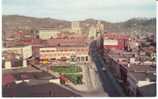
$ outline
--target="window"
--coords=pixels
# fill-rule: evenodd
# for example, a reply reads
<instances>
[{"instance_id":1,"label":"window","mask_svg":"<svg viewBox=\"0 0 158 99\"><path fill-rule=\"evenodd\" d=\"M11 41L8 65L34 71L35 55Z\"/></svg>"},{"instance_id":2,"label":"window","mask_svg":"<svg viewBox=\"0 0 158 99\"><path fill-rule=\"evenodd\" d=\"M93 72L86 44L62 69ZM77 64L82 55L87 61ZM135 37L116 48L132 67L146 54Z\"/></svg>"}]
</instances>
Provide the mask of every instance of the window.
<instances>
[{"instance_id":1,"label":"window","mask_svg":"<svg viewBox=\"0 0 158 99\"><path fill-rule=\"evenodd\" d=\"M5 60L2 60L2 68L5 68Z\"/></svg>"},{"instance_id":2,"label":"window","mask_svg":"<svg viewBox=\"0 0 158 99\"><path fill-rule=\"evenodd\" d=\"M65 49L64 52L65 50L65 52L69 50Z\"/></svg>"},{"instance_id":3,"label":"window","mask_svg":"<svg viewBox=\"0 0 158 99\"><path fill-rule=\"evenodd\" d=\"M77 49L78 52L82 50L78 49Z\"/></svg>"},{"instance_id":4,"label":"window","mask_svg":"<svg viewBox=\"0 0 158 99\"><path fill-rule=\"evenodd\" d=\"M43 52L45 52L45 50L40 51Z\"/></svg>"},{"instance_id":5,"label":"window","mask_svg":"<svg viewBox=\"0 0 158 99\"><path fill-rule=\"evenodd\" d=\"M63 50L64 49L60 49L61 53Z\"/></svg>"},{"instance_id":6,"label":"window","mask_svg":"<svg viewBox=\"0 0 158 99\"><path fill-rule=\"evenodd\" d=\"M84 61L84 57L81 57L81 61Z\"/></svg>"},{"instance_id":7,"label":"window","mask_svg":"<svg viewBox=\"0 0 158 99\"><path fill-rule=\"evenodd\" d=\"M88 56L86 56L86 61L88 61Z\"/></svg>"},{"instance_id":8,"label":"window","mask_svg":"<svg viewBox=\"0 0 158 99\"><path fill-rule=\"evenodd\" d=\"M11 60L11 63L12 67L22 67L23 65L23 61L21 60L13 59L15 60Z\"/></svg>"},{"instance_id":9,"label":"window","mask_svg":"<svg viewBox=\"0 0 158 99\"><path fill-rule=\"evenodd\" d=\"M77 57L77 61L80 61L80 57Z\"/></svg>"},{"instance_id":10,"label":"window","mask_svg":"<svg viewBox=\"0 0 158 99\"><path fill-rule=\"evenodd\" d=\"M51 58L51 60L56 60L56 58Z\"/></svg>"}]
</instances>

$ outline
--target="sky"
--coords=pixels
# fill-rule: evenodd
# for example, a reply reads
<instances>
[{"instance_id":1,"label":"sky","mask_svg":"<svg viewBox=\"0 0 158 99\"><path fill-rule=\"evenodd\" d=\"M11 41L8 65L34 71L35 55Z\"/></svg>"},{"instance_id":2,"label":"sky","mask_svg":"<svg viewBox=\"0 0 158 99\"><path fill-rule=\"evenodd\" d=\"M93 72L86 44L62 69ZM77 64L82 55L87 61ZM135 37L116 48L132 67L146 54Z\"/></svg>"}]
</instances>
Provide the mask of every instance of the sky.
<instances>
[{"instance_id":1,"label":"sky","mask_svg":"<svg viewBox=\"0 0 158 99\"><path fill-rule=\"evenodd\" d=\"M5 15L16 15L14 14L20 15L38 17L47 17L59 19L67 20L71 21L82 20L90 18L101 20L104 20L112 22L118 22L127 20L131 18L140 17L148 17L146 18L156 17L156 0L2 0L2 14Z\"/></svg>"}]
</instances>

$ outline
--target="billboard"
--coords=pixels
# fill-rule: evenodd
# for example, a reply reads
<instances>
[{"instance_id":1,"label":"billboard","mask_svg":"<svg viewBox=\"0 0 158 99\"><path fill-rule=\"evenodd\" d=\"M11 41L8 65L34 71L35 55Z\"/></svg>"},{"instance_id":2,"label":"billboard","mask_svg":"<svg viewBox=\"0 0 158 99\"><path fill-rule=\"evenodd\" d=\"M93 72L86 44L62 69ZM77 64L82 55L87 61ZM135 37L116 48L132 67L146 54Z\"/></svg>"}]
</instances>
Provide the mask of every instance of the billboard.
<instances>
[{"instance_id":1,"label":"billboard","mask_svg":"<svg viewBox=\"0 0 158 99\"><path fill-rule=\"evenodd\" d=\"M118 44L118 40L115 40L108 39L104 40L104 45L110 45L117 46Z\"/></svg>"}]
</instances>

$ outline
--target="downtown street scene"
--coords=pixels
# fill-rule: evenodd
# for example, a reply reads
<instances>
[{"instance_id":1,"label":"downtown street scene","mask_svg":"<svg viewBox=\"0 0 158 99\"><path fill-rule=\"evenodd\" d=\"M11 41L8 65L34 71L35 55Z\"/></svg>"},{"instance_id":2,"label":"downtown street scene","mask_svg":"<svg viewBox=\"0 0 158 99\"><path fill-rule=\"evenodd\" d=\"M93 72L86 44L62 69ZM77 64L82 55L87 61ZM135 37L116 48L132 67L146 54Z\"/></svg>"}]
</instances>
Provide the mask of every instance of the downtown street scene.
<instances>
[{"instance_id":1,"label":"downtown street scene","mask_svg":"<svg viewBox=\"0 0 158 99\"><path fill-rule=\"evenodd\" d=\"M122 0L118 3L115 3L114 0L87 0L87 2L83 0L36 0L2 0L2 47L2 92L2 97L156 97L156 80L157 76L156 69L156 4L155 0L141 0L142 2L135 0Z\"/></svg>"}]
</instances>

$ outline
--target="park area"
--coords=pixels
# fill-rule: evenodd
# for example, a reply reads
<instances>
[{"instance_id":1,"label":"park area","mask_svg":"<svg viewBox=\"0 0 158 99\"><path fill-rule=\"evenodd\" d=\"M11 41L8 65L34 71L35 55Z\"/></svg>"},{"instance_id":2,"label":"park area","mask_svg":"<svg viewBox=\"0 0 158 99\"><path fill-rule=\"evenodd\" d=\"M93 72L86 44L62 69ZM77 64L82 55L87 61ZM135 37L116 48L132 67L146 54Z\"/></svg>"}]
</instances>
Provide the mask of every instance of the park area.
<instances>
[{"instance_id":1,"label":"park area","mask_svg":"<svg viewBox=\"0 0 158 99\"><path fill-rule=\"evenodd\" d=\"M82 69L78 66L55 66L52 68L53 72L57 72L63 75L71 81L72 83L77 84L82 84Z\"/></svg>"}]
</instances>

